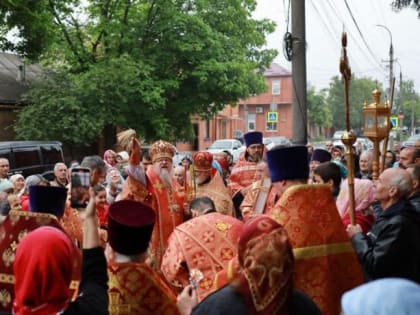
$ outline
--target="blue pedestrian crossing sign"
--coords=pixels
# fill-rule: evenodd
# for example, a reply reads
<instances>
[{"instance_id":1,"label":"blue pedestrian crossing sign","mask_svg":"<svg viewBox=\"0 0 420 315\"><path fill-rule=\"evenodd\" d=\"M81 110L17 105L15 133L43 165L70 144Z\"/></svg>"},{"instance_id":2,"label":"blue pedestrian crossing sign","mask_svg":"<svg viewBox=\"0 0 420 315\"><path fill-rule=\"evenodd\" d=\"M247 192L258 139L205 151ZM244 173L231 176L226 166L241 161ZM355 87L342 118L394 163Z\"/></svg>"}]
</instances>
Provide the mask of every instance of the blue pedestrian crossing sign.
<instances>
[{"instance_id":1,"label":"blue pedestrian crossing sign","mask_svg":"<svg viewBox=\"0 0 420 315\"><path fill-rule=\"evenodd\" d=\"M267 112L267 122L270 123L277 123L278 121L278 112Z\"/></svg>"},{"instance_id":2,"label":"blue pedestrian crossing sign","mask_svg":"<svg viewBox=\"0 0 420 315\"><path fill-rule=\"evenodd\" d=\"M391 115L390 120L392 126L392 130L397 130L398 128L398 124L399 120L398 116L392 116Z\"/></svg>"}]
</instances>

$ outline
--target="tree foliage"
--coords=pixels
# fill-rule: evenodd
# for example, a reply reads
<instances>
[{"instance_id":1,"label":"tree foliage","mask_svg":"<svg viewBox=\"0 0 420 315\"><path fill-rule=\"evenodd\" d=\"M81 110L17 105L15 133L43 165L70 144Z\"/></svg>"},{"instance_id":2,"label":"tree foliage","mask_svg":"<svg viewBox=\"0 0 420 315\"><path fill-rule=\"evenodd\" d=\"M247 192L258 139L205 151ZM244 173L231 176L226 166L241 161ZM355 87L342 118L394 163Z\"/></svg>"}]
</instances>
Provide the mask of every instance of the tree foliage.
<instances>
[{"instance_id":1,"label":"tree foliage","mask_svg":"<svg viewBox=\"0 0 420 315\"><path fill-rule=\"evenodd\" d=\"M419 12L419 18L420 16L420 1L418 0L394 0L391 5L397 11L399 11L403 9L404 8L409 7L414 9Z\"/></svg>"},{"instance_id":2,"label":"tree foliage","mask_svg":"<svg viewBox=\"0 0 420 315\"><path fill-rule=\"evenodd\" d=\"M370 103L373 101L372 96L372 92L376 87L382 91L382 87L372 80L368 78L361 78L353 77L350 83L349 93L350 113L350 127L356 131L360 131L363 124L363 113L362 109L365 102ZM334 127L339 130L345 130L346 128L344 92L344 86L342 80L336 76L332 78L327 99L327 103L332 113ZM382 94L382 101L385 102L384 96Z\"/></svg>"},{"instance_id":3,"label":"tree foliage","mask_svg":"<svg viewBox=\"0 0 420 315\"><path fill-rule=\"evenodd\" d=\"M332 127L332 114L331 109L327 106L326 99L326 91L316 92L315 88L309 88L307 94L307 98L308 120L309 124L319 127Z\"/></svg>"},{"instance_id":4,"label":"tree foliage","mask_svg":"<svg viewBox=\"0 0 420 315\"><path fill-rule=\"evenodd\" d=\"M399 114L403 114L404 118L402 122L403 126L411 127L412 122L414 126L418 125L418 122L420 118L420 97L415 91L414 87L414 83L411 79L406 81L402 81L395 101L398 106L399 110Z\"/></svg>"},{"instance_id":5,"label":"tree foliage","mask_svg":"<svg viewBox=\"0 0 420 315\"><path fill-rule=\"evenodd\" d=\"M74 143L82 143L94 139L106 125L110 124L124 128L134 128L147 139L165 138L170 139L190 137L192 130L190 121L191 115L208 116L220 110L227 104L234 104L239 99L263 91L266 85L260 70L269 65L276 55L276 51L262 48L265 44L265 36L274 30L274 24L267 20L254 20L251 15L256 5L256 0L126 0L94 0L84 1L85 7L77 0L34 0L36 8L32 20L16 19L11 25L7 13L24 11L27 1L15 1L0 6L4 29L19 26L23 45L16 48L29 57L39 57L49 67L54 69L55 75L46 81L50 86L40 83L35 85L25 100L31 105L22 110L16 125L16 131L20 137L53 138L66 137ZM45 121L41 129L37 119L44 119L50 105L56 116L71 122L77 122L81 115L85 115L89 126L82 132L58 120ZM26 31L41 23L37 40L47 38L36 45ZM66 126L61 137L54 133L54 124ZM75 112L76 107L84 110Z\"/></svg>"}]
</instances>

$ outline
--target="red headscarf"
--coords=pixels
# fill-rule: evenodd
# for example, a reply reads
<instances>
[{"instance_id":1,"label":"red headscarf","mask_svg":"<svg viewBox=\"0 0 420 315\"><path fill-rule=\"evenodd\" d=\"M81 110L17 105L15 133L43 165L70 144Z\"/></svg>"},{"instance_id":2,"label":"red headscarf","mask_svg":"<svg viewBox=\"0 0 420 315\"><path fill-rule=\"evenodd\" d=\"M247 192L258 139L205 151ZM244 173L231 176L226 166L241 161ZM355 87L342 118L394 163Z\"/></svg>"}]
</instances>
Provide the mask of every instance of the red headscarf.
<instances>
[{"instance_id":1,"label":"red headscarf","mask_svg":"<svg viewBox=\"0 0 420 315\"><path fill-rule=\"evenodd\" d=\"M14 314L19 315L43 315L56 314L61 310L65 309L71 298L69 287L73 270L73 261L75 253L75 249L68 236L58 229L51 227L41 227L31 232L23 238L17 248L16 257L14 264L15 286L15 298L13 308Z\"/></svg>"},{"instance_id":2,"label":"red headscarf","mask_svg":"<svg viewBox=\"0 0 420 315\"><path fill-rule=\"evenodd\" d=\"M238 246L238 255L239 263L242 269L242 273L236 284L242 294L247 305L250 314L287 314L288 302L291 296L293 287L293 280L292 275L293 271L294 259L292 250L286 230L274 220L265 215L261 215L248 220L243 227Z\"/></svg>"}]
</instances>

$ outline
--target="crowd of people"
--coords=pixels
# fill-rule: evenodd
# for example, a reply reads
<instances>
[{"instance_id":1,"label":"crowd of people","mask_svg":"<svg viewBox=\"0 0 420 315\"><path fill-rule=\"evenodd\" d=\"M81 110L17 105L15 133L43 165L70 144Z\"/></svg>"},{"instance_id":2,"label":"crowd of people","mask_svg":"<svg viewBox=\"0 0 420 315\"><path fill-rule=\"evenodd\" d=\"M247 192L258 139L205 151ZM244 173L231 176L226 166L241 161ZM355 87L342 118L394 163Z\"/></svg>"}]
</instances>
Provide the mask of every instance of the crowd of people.
<instances>
[{"instance_id":1,"label":"crowd of people","mask_svg":"<svg viewBox=\"0 0 420 315\"><path fill-rule=\"evenodd\" d=\"M386 153L386 162L377 180L372 177L373 153L356 147L354 151L354 219L344 150L329 143L323 148L308 146L278 146L268 150L263 145L261 131L244 134L246 149L234 165L228 151L222 151L214 155L205 151L195 152L174 166L175 149L171 143L161 140L152 144L147 154L143 154L140 142L134 137L125 143L121 152L106 150L102 156L86 156L81 162L57 163L49 180L43 173L25 177L20 174L9 175L9 161L2 157L0 162L0 314L36 315L61 314L180 314L295 314L304 315L415 314L420 308L420 143L405 148L395 147ZM78 167L89 169L90 186L85 207L72 208L71 170Z\"/></svg>"}]
</instances>

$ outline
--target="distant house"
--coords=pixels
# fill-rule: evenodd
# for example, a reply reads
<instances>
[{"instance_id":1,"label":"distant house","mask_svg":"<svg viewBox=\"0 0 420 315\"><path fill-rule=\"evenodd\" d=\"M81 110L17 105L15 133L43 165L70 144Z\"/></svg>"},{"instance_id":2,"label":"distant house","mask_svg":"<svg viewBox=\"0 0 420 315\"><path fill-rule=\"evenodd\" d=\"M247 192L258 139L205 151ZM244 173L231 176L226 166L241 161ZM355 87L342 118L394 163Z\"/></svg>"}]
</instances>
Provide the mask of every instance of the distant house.
<instances>
[{"instance_id":1,"label":"distant house","mask_svg":"<svg viewBox=\"0 0 420 315\"><path fill-rule=\"evenodd\" d=\"M264 71L264 75L267 87L266 91L258 95L253 96L247 99L238 101L238 105L234 107L227 106L210 120L201 120L198 118L193 119L194 130L196 135L194 143L189 147L185 148L178 143L179 150L204 150L212 144L214 140L228 138L242 138L243 134L249 131L262 131L265 137L279 136L292 137L292 105L293 93L292 76L291 72L282 67L276 63L272 63L270 67Z\"/></svg>"},{"instance_id":2,"label":"distant house","mask_svg":"<svg viewBox=\"0 0 420 315\"><path fill-rule=\"evenodd\" d=\"M35 77L40 76L42 72L41 67L37 65L26 65L22 59L18 56L13 54L0 52L0 141L11 140L15 140L15 134L12 126L16 119L16 115L15 111L21 106L20 100L23 93L27 91L29 87L29 83L33 81Z\"/></svg>"}]
</instances>

